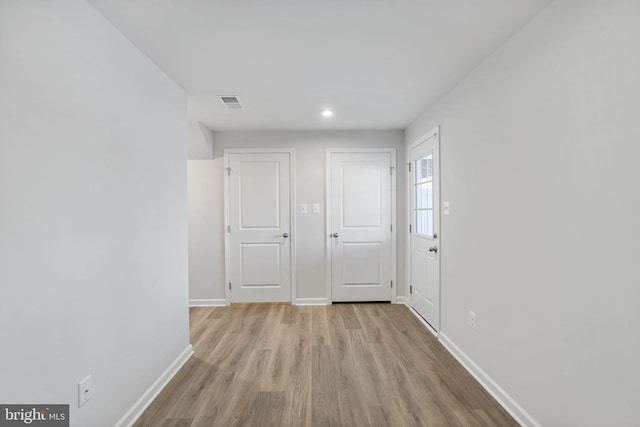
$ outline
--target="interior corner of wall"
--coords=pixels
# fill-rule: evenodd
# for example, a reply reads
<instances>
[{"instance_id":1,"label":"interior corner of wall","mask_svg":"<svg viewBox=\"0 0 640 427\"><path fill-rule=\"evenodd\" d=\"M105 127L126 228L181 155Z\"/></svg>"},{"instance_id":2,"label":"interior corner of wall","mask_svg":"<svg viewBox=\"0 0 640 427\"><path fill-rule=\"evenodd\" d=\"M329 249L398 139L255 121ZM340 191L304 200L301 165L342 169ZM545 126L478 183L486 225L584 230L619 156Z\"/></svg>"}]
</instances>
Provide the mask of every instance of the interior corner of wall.
<instances>
[{"instance_id":1,"label":"interior corner of wall","mask_svg":"<svg viewBox=\"0 0 640 427\"><path fill-rule=\"evenodd\" d=\"M214 134L212 129L200 122L197 122L199 128L203 138L203 140L206 145L207 149L210 154L210 158L214 158Z\"/></svg>"}]
</instances>

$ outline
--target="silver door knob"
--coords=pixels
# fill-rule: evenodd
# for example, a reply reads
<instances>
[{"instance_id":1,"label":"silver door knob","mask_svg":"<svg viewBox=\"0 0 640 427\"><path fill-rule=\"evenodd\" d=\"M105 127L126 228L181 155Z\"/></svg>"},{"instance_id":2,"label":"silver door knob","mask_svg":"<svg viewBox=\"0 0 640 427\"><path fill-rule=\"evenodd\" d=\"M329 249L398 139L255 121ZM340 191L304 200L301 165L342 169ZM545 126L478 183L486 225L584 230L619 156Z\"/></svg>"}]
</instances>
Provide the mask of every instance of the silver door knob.
<instances>
[{"instance_id":1,"label":"silver door knob","mask_svg":"<svg viewBox=\"0 0 640 427\"><path fill-rule=\"evenodd\" d=\"M288 238L289 236L289 234L285 232L283 235L283 238Z\"/></svg>"},{"instance_id":2,"label":"silver door knob","mask_svg":"<svg viewBox=\"0 0 640 427\"><path fill-rule=\"evenodd\" d=\"M434 247L431 247L428 249L430 253L431 252L437 253L438 249L437 251L437 247L433 246Z\"/></svg>"},{"instance_id":3,"label":"silver door knob","mask_svg":"<svg viewBox=\"0 0 640 427\"><path fill-rule=\"evenodd\" d=\"M337 238L339 237L339 234L336 232L335 231L332 235L332 237Z\"/></svg>"}]
</instances>

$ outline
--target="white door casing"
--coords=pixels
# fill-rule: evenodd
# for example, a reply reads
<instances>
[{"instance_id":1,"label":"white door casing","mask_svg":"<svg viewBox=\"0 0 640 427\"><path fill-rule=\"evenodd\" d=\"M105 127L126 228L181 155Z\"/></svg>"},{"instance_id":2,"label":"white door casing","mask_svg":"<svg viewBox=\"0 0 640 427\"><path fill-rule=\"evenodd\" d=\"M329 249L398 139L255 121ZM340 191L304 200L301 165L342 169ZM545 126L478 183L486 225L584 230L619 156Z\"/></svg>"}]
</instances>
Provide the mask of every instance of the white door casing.
<instances>
[{"instance_id":1,"label":"white door casing","mask_svg":"<svg viewBox=\"0 0 640 427\"><path fill-rule=\"evenodd\" d=\"M387 149L371 150L327 150L327 193L328 267L328 294L331 301L395 301L392 283L395 279L395 167L395 150Z\"/></svg>"},{"instance_id":2,"label":"white door casing","mask_svg":"<svg viewBox=\"0 0 640 427\"><path fill-rule=\"evenodd\" d=\"M415 310L438 332L440 325L440 256L439 250L440 226L440 204L439 185L440 181L439 154L439 129L435 128L425 136L410 146L408 151L409 175L408 185L410 210L409 215L410 232L409 237L409 265L410 305Z\"/></svg>"},{"instance_id":3,"label":"white door casing","mask_svg":"<svg viewBox=\"0 0 640 427\"><path fill-rule=\"evenodd\" d=\"M293 238L292 215L292 152L279 150L225 150L226 179L225 198L226 208L227 296L227 303L242 302L293 302L292 287L293 278L292 271Z\"/></svg>"}]
</instances>

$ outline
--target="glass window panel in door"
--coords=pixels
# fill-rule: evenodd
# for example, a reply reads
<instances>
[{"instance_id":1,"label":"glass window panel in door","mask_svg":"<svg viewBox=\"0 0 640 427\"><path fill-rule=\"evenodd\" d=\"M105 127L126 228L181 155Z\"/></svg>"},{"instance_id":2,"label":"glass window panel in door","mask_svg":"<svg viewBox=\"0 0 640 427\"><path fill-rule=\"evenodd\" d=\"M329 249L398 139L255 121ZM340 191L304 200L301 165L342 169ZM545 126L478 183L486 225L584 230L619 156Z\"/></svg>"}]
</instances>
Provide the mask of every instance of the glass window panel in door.
<instances>
[{"instance_id":1,"label":"glass window panel in door","mask_svg":"<svg viewBox=\"0 0 640 427\"><path fill-rule=\"evenodd\" d=\"M415 161L416 179L416 183L424 182L432 179L433 173L433 155L434 154L430 153L419 159Z\"/></svg>"},{"instance_id":2,"label":"glass window panel in door","mask_svg":"<svg viewBox=\"0 0 640 427\"><path fill-rule=\"evenodd\" d=\"M415 231L417 234L424 235L431 237L433 233L433 153L428 153L421 158L415 161L414 201L414 211Z\"/></svg>"}]
</instances>

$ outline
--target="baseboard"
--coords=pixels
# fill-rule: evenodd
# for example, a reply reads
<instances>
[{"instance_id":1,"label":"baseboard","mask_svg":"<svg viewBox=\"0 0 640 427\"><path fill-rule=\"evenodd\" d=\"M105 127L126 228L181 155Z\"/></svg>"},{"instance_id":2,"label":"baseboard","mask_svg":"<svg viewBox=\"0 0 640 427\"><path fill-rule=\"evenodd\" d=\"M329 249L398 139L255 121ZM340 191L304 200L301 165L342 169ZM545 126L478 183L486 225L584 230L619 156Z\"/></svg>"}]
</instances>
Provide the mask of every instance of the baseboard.
<instances>
[{"instance_id":1,"label":"baseboard","mask_svg":"<svg viewBox=\"0 0 640 427\"><path fill-rule=\"evenodd\" d=\"M327 298L297 298L295 301L295 305L299 305L301 306L308 305L306 306L314 305L318 306L319 305L330 305L330 303Z\"/></svg>"},{"instance_id":2,"label":"baseboard","mask_svg":"<svg viewBox=\"0 0 640 427\"><path fill-rule=\"evenodd\" d=\"M414 309L407 304L407 306L412 314L425 326L425 328L435 336L438 337L438 333L421 315Z\"/></svg>"},{"instance_id":3,"label":"baseboard","mask_svg":"<svg viewBox=\"0 0 640 427\"><path fill-rule=\"evenodd\" d=\"M397 295L395 304L403 304L407 306L408 306L408 298L404 296L398 296Z\"/></svg>"},{"instance_id":4,"label":"baseboard","mask_svg":"<svg viewBox=\"0 0 640 427\"><path fill-rule=\"evenodd\" d=\"M192 346L188 345L181 353L171 364L142 395L113 427L131 427L138 419L146 409L174 376L189 359L194 353Z\"/></svg>"},{"instance_id":5,"label":"baseboard","mask_svg":"<svg viewBox=\"0 0 640 427\"><path fill-rule=\"evenodd\" d=\"M209 307L222 306L226 306L226 299L190 299L189 302L189 307Z\"/></svg>"},{"instance_id":6,"label":"baseboard","mask_svg":"<svg viewBox=\"0 0 640 427\"><path fill-rule=\"evenodd\" d=\"M438 337L442 344L484 388L521 426L532 427L540 427L542 426L503 389L490 377L471 359L443 333L440 333Z\"/></svg>"}]
</instances>

